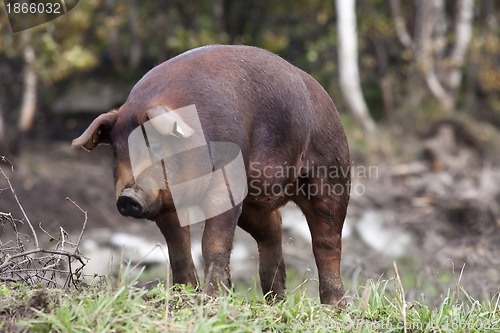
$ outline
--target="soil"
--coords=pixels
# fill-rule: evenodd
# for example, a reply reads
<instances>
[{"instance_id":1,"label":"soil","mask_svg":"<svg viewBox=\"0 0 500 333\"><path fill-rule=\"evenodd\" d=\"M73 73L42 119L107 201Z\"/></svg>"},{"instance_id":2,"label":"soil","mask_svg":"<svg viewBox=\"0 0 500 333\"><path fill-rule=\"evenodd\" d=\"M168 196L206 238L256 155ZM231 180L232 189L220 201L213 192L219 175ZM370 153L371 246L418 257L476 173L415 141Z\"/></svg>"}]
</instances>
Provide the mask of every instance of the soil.
<instances>
[{"instance_id":1,"label":"soil","mask_svg":"<svg viewBox=\"0 0 500 333\"><path fill-rule=\"evenodd\" d=\"M11 161L14 171L10 171L8 166L4 163L3 167L4 171L8 171L14 189L25 211L34 225L41 224L50 231L57 231L60 225L70 234L77 234L81 229L84 218L83 214L70 202L65 198L70 198L88 213L88 230L107 227L117 231L125 229L131 233L147 234L156 227L151 223L131 223L132 219L126 219L116 211L114 187L111 166L111 153L109 147L98 147L92 153L71 149L69 142L56 142L48 143L30 142L25 148L21 156ZM1 194L0 211L12 213L14 217L21 218L22 214L18 205L9 191L5 190ZM1 180L1 187L5 188L5 180ZM151 229L146 228L151 225Z\"/></svg>"},{"instance_id":2,"label":"soil","mask_svg":"<svg viewBox=\"0 0 500 333\"><path fill-rule=\"evenodd\" d=\"M379 173L377 179L358 179L368 191L362 196L353 195L347 221L343 253L343 275L348 287L354 288L366 278L378 279L382 275L386 278L394 276L393 261L397 259L401 274L413 280L414 290L408 290L416 299L426 286L447 277L444 283L447 287L462 286L473 296L489 298L499 291L500 281L498 253L500 253L500 218L497 211L484 211L482 206L472 205L470 210L462 200L448 205L439 197L430 204L425 201L430 196L426 189L430 183L438 183L436 174L432 168L433 163L420 165L416 173L398 173L398 163L379 164ZM82 212L65 198L70 198L89 214L85 235L92 234L93 230L109 229L115 232L125 232L163 243L163 238L153 222L129 219L120 216L115 207L115 197L111 167L111 152L109 147L99 147L90 153L72 149L68 141L53 141L31 140L26 143L22 155L11 160L14 172L6 162L0 164L7 174L26 213L34 225L42 224L49 232L57 232L61 225L70 235L77 235L81 230L84 218ZM378 252L363 240L363 229L355 227L368 210L377 212L384 216L384 228L401 231L393 236L395 240L409 235L414 241L403 247L403 253L396 256ZM285 228L285 259L289 267L294 267L303 273L308 266L312 271L303 275L307 277L314 275L314 263L310 245ZM0 178L0 212L11 213L15 219L23 220L23 215L5 180ZM240 234L237 238L253 250L249 264L256 265L255 245L250 238ZM477 223L470 224L471 220L484 221L478 217L489 214L486 220L487 227L479 228ZM253 265L247 272L233 278L249 281L249 272L257 272ZM425 186L414 186L416 181L422 182L430 177ZM4 242L12 236L4 233L0 238ZM434 295L445 294L447 290L441 289ZM498 173L499 168L494 164L491 169ZM28 234L26 223L21 229ZM444 284L436 282L435 287L440 288ZM464 273L460 276L460 271L465 263Z\"/></svg>"}]
</instances>

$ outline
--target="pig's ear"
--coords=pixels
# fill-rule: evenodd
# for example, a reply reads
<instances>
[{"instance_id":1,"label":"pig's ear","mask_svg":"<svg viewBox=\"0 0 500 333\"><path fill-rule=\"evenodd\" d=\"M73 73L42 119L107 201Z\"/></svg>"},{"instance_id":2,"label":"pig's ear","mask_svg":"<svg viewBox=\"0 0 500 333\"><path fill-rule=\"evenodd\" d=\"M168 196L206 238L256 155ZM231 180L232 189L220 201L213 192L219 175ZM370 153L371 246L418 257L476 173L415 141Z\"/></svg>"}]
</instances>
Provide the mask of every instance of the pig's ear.
<instances>
[{"instance_id":1,"label":"pig's ear","mask_svg":"<svg viewBox=\"0 0 500 333\"><path fill-rule=\"evenodd\" d=\"M186 138L190 137L194 134L194 130L185 122L176 113L169 111L169 109L163 106L157 106L146 111L148 117L151 123L156 130L163 135L172 135L181 138Z\"/></svg>"},{"instance_id":2,"label":"pig's ear","mask_svg":"<svg viewBox=\"0 0 500 333\"><path fill-rule=\"evenodd\" d=\"M89 126L80 137L77 138L72 141L72 147L77 148L82 147L89 151L96 147L97 145L102 144L110 144L110 131L114 124L116 120L118 114L118 110L114 110L107 113L99 115Z\"/></svg>"}]
</instances>

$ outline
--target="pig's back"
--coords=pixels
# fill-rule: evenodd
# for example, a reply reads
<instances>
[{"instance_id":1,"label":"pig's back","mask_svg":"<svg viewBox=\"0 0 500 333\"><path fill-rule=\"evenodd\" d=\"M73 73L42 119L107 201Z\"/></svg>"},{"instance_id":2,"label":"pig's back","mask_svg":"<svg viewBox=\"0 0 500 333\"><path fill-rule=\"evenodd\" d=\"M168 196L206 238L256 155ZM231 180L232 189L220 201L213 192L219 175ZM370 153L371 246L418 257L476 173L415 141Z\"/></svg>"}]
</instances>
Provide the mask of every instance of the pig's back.
<instances>
[{"instance_id":1,"label":"pig's back","mask_svg":"<svg viewBox=\"0 0 500 333\"><path fill-rule=\"evenodd\" d=\"M163 63L152 69L136 84L126 103L137 105L131 109L139 110L162 104L174 109L195 104L199 114L203 129L208 141L227 141L236 143L241 147L246 160L261 161L268 164L279 163L297 164L299 156L303 155L309 146L312 137L331 134L339 128L337 112L329 96L314 79L304 72L273 53L255 47L245 46L213 45L199 48L186 52Z\"/></svg>"}]
</instances>

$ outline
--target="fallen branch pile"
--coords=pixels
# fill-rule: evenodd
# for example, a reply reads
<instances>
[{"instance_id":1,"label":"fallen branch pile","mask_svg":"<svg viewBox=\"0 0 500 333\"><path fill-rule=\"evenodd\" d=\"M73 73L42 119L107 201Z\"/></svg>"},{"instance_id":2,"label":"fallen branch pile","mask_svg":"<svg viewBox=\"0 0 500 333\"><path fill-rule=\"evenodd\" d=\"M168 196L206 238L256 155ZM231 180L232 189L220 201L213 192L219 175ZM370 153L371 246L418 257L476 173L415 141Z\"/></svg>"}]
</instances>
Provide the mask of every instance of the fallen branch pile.
<instances>
[{"instance_id":1,"label":"fallen branch pile","mask_svg":"<svg viewBox=\"0 0 500 333\"><path fill-rule=\"evenodd\" d=\"M68 234L62 227L56 235L51 234L39 224L36 230L25 212L5 171L0 166L0 173L6 181L7 187L0 190L0 194L7 190L12 194L23 216L23 220L14 218L11 213L0 212L0 281L21 282L31 285L56 286L67 286L72 285L76 287L80 279L83 267L85 266L86 260L79 251L79 247L87 222L87 213L80 208L73 200L67 198L84 216L82 228L76 242L72 242ZM41 246L40 238L47 238L49 243L54 244L49 247ZM12 172L14 167L4 158L0 157L0 162L9 164ZM23 233L20 229L28 226L28 233Z\"/></svg>"}]
</instances>

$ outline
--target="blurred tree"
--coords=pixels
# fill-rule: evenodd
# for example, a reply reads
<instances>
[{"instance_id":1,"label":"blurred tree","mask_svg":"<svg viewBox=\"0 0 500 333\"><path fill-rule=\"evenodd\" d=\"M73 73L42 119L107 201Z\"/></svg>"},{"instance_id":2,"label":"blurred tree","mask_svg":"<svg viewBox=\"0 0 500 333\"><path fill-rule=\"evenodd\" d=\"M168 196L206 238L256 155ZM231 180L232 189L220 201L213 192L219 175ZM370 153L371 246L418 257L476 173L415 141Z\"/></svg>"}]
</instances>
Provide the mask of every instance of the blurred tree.
<instances>
[{"instance_id":1,"label":"blurred tree","mask_svg":"<svg viewBox=\"0 0 500 333\"><path fill-rule=\"evenodd\" d=\"M128 0L129 10L128 8L129 23L131 34L131 43L130 54L128 64L129 69L133 71L138 68L142 58L143 52L141 33L141 27L140 23L139 10L137 0Z\"/></svg>"},{"instance_id":2,"label":"blurred tree","mask_svg":"<svg viewBox=\"0 0 500 333\"><path fill-rule=\"evenodd\" d=\"M474 4L474 0L460 0L456 2L456 16L454 21L446 16L445 4L444 0L424 1L416 0L416 15L414 25L414 36L412 37L407 30L405 20L401 8L400 0L390 0L397 34L401 42L412 55L425 80L430 91L440 102L446 112L452 111L455 107L457 92L462 80L462 74L466 55L470 45ZM449 42L449 31L450 22L453 27L453 42Z\"/></svg>"},{"instance_id":3,"label":"blurred tree","mask_svg":"<svg viewBox=\"0 0 500 333\"><path fill-rule=\"evenodd\" d=\"M336 0L337 16L337 27L339 38L339 68L340 82L344 98L346 99L348 105L356 120L357 120L366 132L373 132L375 129L375 124L370 114L362 93L359 78L356 22L355 7L355 0Z\"/></svg>"},{"instance_id":4,"label":"blurred tree","mask_svg":"<svg viewBox=\"0 0 500 333\"><path fill-rule=\"evenodd\" d=\"M56 96L66 89L68 80L109 80L133 83L147 70L173 56L198 46L216 43L230 43L256 45L277 53L314 76L332 96L340 110L347 107L365 131L375 127L374 119L415 127L415 118L423 119L424 124L433 115L426 110L453 110L458 106L483 115L500 123L500 82L499 4L494 0L422 1L380 0L336 1L336 7L331 0L258 0L243 2L227 0L177 0L149 2L134 0L82 1L66 15L29 31L11 34L5 10L0 10L0 144L5 141L6 132L14 143L18 134L29 128L37 105L33 101L50 106ZM346 15L341 11L345 6L348 10ZM339 90L346 98L338 98ZM441 108L435 108L436 100Z\"/></svg>"},{"instance_id":5,"label":"blurred tree","mask_svg":"<svg viewBox=\"0 0 500 333\"><path fill-rule=\"evenodd\" d=\"M79 5L78 10L74 10L70 13L36 28L13 34L8 27L8 19L4 12L0 10L0 70L3 74L0 80L0 89L8 92L0 95L0 109L2 110L0 123L17 121L17 131L4 125L4 131L0 133L0 140L3 146L11 146L10 150L17 150L24 134L31 128L37 107L38 84L49 85L66 77L76 72L93 68L97 63L97 58L92 47L84 47L84 41L90 28L92 12L98 6L99 0L89 0ZM64 29L57 29L60 22L64 22ZM19 76L19 72L24 73Z\"/></svg>"},{"instance_id":6,"label":"blurred tree","mask_svg":"<svg viewBox=\"0 0 500 333\"><path fill-rule=\"evenodd\" d=\"M33 123L36 108L37 92L37 83L38 79L36 70L35 69L35 53L32 44L30 31L26 31L22 36L23 42L23 49L24 71L23 77L24 85L22 97L22 103L20 109L20 117L18 123L18 127L23 134L30 129Z\"/></svg>"},{"instance_id":7,"label":"blurred tree","mask_svg":"<svg viewBox=\"0 0 500 333\"><path fill-rule=\"evenodd\" d=\"M1 103L0 105L0 156L5 156L7 151L7 147L5 129L4 118L3 113L3 109Z\"/></svg>"},{"instance_id":8,"label":"blurred tree","mask_svg":"<svg viewBox=\"0 0 500 333\"><path fill-rule=\"evenodd\" d=\"M469 82L468 92L470 108L477 111L479 117L500 127L500 20L499 2L494 0L482 0L479 14L481 18L478 23L474 25L474 35L472 46L471 64L468 73L470 77Z\"/></svg>"}]
</instances>

